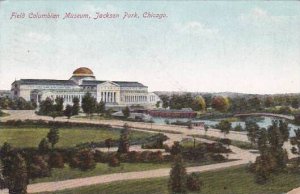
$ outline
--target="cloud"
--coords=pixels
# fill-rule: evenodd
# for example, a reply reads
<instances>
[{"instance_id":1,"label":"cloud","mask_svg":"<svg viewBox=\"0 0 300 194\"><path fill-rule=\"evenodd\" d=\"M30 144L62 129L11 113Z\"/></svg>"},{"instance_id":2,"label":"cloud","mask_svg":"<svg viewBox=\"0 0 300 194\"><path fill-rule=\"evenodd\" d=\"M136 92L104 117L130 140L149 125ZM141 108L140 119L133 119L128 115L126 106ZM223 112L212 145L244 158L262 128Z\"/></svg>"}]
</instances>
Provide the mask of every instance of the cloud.
<instances>
[{"instance_id":1,"label":"cloud","mask_svg":"<svg viewBox=\"0 0 300 194\"><path fill-rule=\"evenodd\" d=\"M201 23L197 21L192 21L184 24L176 25L175 28L176 28L178 32L190 35L193 35L199 37L212 37L216 35L217 35L218 31L217 29L209 28L204 25Z\"/></svg>"},{"instance_id":2,"label":"cloud","mask_svg":"<svg viewBox=\"0 0 300 194\"><path fill-rule=\"evenodd\" d=\"M239 18L243 23L247 23L248 24L250 23L256 25L267 24L271 24L273 25L277 23L279 24L283 22L285 22L287 17L281 16L276 16L271 14L265 10L262 9L258 7L255 8L249 11L251 12L245 14L241 14Z\"/></svg>"}]
</instances>

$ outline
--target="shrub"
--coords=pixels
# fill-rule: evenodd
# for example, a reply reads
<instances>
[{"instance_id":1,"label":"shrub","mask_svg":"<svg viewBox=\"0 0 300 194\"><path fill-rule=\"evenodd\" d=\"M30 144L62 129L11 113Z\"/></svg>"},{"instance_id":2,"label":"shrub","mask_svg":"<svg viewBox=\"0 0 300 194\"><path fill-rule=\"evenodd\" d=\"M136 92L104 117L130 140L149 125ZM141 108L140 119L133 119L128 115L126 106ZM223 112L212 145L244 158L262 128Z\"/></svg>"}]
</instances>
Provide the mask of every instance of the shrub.
<instances>
[{"instance_id":1,"label":"shrub","mask_svg":"<svg viewBox=\"0 0 300 194\"><path fill-rule=\"evenodd\" d=\"M74 168L78 168L84 171L87 170L89 170L95 168L96 164L94 159L94 155L91 150L87 149L83 149L76 153L72 158L70 162L70 167Z\"/></svg>"},{"instance_id":2,"label":"shrub","mask_svg":"<svg viewBox=\"0 0 300 194\"><path fill-rule=\"evenodd\" d=\"M120 162L118 158L115 156L114 156L110 158L109 163L108 163L110 167L115 167L120 166Z\"/></svg>"},{"instance_id":3,"label":"shrub","mask_svg":"<svg viewBox=\"0 0 300 194\"><path fill-rule=\"evenodd\" d=\"M45 160L42 156L38 155L34 156L33 156L32 160L29 166L29 177L33 179L37 178L50 176L50 169L47 162Z\"/></svg>"},{"instance_id":4,"label":"shrub","mask_svg":"<svg viewBox=\"0 0 300 194\"><path fill-rule=\"evenodd\" d=\"M51 168L64 168L64 159L62 155L58 152L53 152L50 156L49 160L49 164Z\"/></svg>"},{"instance_id":5,"label":"shrub","mask_svg":"<svg viewBox=\"0 0 300 194\"><path fill-rule=\"evenodd\" d=\"M182 146L180 145L178 141L175 141L170 150L171 155L175 155L180 154L182 150Z\"/></svg>"},{"instance_id":6,"label":"shrub","mask_svg":"<svg viewBox=\"0 0 300 194\"><path fill-rule=\"evenodd\" d=\"M199 175L195 174L197 173L193 173L187 176L187 189L190 191L199 191L201 190L202 182L200 179Z\"/></svg>"},{"instance_id":7,"label":"shrub","mask_svg":"<svg viewBox=\"0 0 300 194\"><path fill-rule=\"evenodd\" d=\"M128 153L128 158L129 162L137 162L141 160L141 153L136 151L132 151Z\"/></svg>"},{"instance_id":8,"label":"shrub","mask_svg":"<svg viewBox=\"0 0 300 194\"><path fill-rule=\"evenodd\" d=\"M220 154L214 154L213 156L212 154L212 159L215 161L222 162L220 161L225 161L226 160L224 156Z\"/></svg>"}]
</instances>

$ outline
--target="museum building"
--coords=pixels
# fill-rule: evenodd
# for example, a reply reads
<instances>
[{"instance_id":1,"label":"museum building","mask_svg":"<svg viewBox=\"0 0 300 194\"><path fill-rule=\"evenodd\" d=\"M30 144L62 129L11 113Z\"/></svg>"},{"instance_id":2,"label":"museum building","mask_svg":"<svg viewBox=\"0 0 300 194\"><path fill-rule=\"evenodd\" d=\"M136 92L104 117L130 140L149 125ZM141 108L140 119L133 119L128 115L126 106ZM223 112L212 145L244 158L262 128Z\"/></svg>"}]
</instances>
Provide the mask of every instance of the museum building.
<instances>
[{"instance_id":1,"label":"museum building","mask_svg":"<svg viewBox=\"0 0 300 194\"><path fill-rule=\"evenodd\" d=\"M57 97L62 97L64 100L64 104L72 104L73 98L78 97L81 103L82 98L88 91L96 98L98 102L102 101L106 103L106 107L142 106L146 108L154 107L158 101L160 101L159 97L154 93L148 92L148 87L138 82L118 81L106 81L96 80L96 79L92 71L88 68L84 67L80 67L74 71L72 77L68 80L37 79L22 79L14 81L11 85L12 98L21 97L28 101L31 100L38 103L47 98L55 99Z\"/></svg>"}]
</instances>

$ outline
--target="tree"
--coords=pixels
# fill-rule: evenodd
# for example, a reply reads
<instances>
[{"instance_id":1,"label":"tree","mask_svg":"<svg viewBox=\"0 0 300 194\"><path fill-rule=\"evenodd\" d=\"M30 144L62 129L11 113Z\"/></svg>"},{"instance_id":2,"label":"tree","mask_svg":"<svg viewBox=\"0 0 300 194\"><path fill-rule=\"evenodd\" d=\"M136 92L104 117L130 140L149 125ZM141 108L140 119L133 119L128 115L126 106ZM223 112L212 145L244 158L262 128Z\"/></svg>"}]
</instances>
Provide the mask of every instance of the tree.
<instances>
[{"instance_id":1,"label":"tree","mask_svg":"<svg viewBox=\"0 0 300 194\"><path fill-rule=\"evenodd\" d=\"M105 102L103 102L102 100L98 103L97 104L96 111L98 115L104 113L105 111Z\"/></svg>"},{"instance_id":2,"label":"tree","mask_svg":"<svg viewBox=\"0 0 300 194\"><path fill-rule=\"evenodd\" d=\"M287 159L288 161L287 154L287 153L285 149L283 149L284 142L284 138L280 130L280 128L277 121L273 121L272 125L268 127L268 138L270 146L270 153L272 154L276 161L276 169L282 169L286 167Z\"/></svg>"},{"instance_id":3,"label":"tree","mask_svg":"<svg viewBox=\"0 0 300 194\"><path fill-rule=\"evenodd\" d=\"M105 140L105 145L108 149L108 152L109 150L112 145L112 140L113 139L109 138Z\"/></svg>"},{"instance_id":4,"label":"tree","mask_svg":"<svg viewBox=\"0 0 300 194\"><path fill-rule=\"evenodd\" d=\"M256 96L251 98L248 100L248 105L250 110L252 110L257 111L261 109L261 103L260 99Z\"/></svg>"},{"instance_id":5,"label":"tree","mask_svg":"<svg viewBox=\"0 0 300 194\"><path fill-rule=\"evenodd\" d=\"M223 120L216 126L222 131L220 132L224 133L224 137L229 133L232 127L230 122L227 120Z\"/></svg>"},{"instance_id":6,"label":"tree","mask_svg":"<svg viewBox=\"0 0 300 194\"><path fill-rule=\"evenodd\" d=\"M297 160L297 168L300 164L300 130L299 128L296 130L294 130L295 136L293 137L291 137L291 145L293 145L292 149L291 150L293 154L298 155Z\"/></svg>"},{"instance_id":7,"label":"tree","mask_svg":"<svg viewBox=\"0 0 300 194\"><path fill-rule=\"evenodd\" d=\"M73 114L73 109L71 105L67 105L64 111L64 116L66 116L69 120Z\"/></svg>"},{"instance_id":8,"label":"tree","mask_svg":"<svg viewBox=\"0 0 300 194\"><path fill-rule=\"evenodd\" d=\"M126 107L122 110L122 112L125 118L128 118L130 115L130 110L128 106Z\"/></svg>"},{"instance_id":9,"label":"tree","mask_svg":"<svg viewBox=\"0 0 300 194\"><path fill-rule=\"evenodd\" d=\"M95 98L91 95L92 94L88 92L83 96L81 106L83 110L87 115L87 116L91 116L91 114L95 112L96 107L96 103L97 103Z\"/></svg>"},{"instance_id":10,"label":"tree","mask_svg":"<svg viewBox=\"0 0 300 194\"><path fill-rule=\"evenodd\" d=\"M268 108L273 106L274 104L274 100L272 96L268 96L265 100L264 103L265 107L267 107Z\"/></svg>"},{"instance_id":11,"label":"tree","mask_svg":"<svg viewBox=\"0 0 300 194\"><path fill-rule=\"evenodd\" d=\"M291 105L294 109L298 109L299 107L299 102L298 98L294 97L292 100Z\"/></svg>"},{"instance_id":12,"label":"tree","mask_svg":"<svg viewBox=\"0 0 300 194\"><path fill-rule=\"evenodd\" d=\"M59 141L59 132L58 128L54 127L52 127L48 133L47 136L48 139L51 144L52 149L53 149L55 144Z\"/></svg>"},{"instance_id":13,"label":"tree","mask_svg":"<svg viewBox=\"0 0 300 194\"><path fill-rule=\"evenodd\" d=\"M128 153L129 151L129 126L125 123L122 130L121 131L119 142L118 151L118 153Z\"/></svg>"},{"instance_id":14,"label":"tree","mask_svg":"<svg viewBox=\"0 0 300 194\"><path fill-rule=\"evenodd\" d=\"M41 101L39 108L39 114L46 115L47 115L51 112L54 111L54 107L53 105L54 103L52 99L48 97L45 100Z\"/></svg>"},{"instance_id":15,"label":"tree","mask_svg":"<svg viewBox=\"0 0 300 194\"><path fill-rule=\"evenodd\" d=\"M206 109L206 105L205 100L202 96L199 96L195 97L195 98L192 103L192 109L196 111L204 110Z\"/></svg>"},{"instance_id":16,"label":"tree","mask_svg":"<svg viewBox=\"0 0 300 194\"><path fill-rule=\"evenodd\" d=\"M251 143L252 145L256 143L257 139L258 131L259 131L259 127L256 122L252 121L246 121L245 126L246 132L247 130L247 135L248 139Z\"/></svg>"},{"instance_id":17,"label":"tree","mask_svg":"<svg viewBox=\"0 0 300 194\"><path fill-rule=\"evenodd\" d=\"M225 112L229 109L230 105L229 100L227 97L219 96L217 96L213 98L212 101L212 108L213 108L221 112Z\"/></svg>"},{"instance_id":18,"label":"tree","mask_svg":"<svg viewBox=\"0 0 300 194\"><path fill-rule=\"evenodd\" d=\"M175 141L172 146L170 150L171 155L173 155L173 156L181 154L182 148L182 147L178 141Z\"/></svg>"},{"instance_id":19,"label":"tree","mask_svg":"<svg viewBox=\"0 0 300 194\"><path fill-rule=\"evenodd\" d=\"M160 95L160 98L162 102L162 107L165 108L169 107L169 103L170 99L169 96L165 95Z\"/></svg>"},{"instance_id":20,"label":"tree","mask_svg":"<svg viewBox=\"0 0 300 194\"><path fill-rule=\"evenodd\" d=\"M47 153L49 150L50 149L48 140L45 138L43 138L39 144L38 149L40 153Z\"/></svg>"},{"instance_id":21,"label":"tree","mask_svg":"<svg viewBox=\"0 0 300 194\"><path fill-rule=\"evenodd\" d=\"M79 103L79 99L80 98L77 97L73 98L72 115L78 115L79 113L80 108Z\"/></svg>"},{"instance_id":22,"label":"tree","mask_svg":"<svg viewBox=\"0 0 300 194\"><path fill-rule=\"evenodd\" d=\"M186 193L187 191L186 187L187 179L187 175L186 170L184 166L183 161L180 155L179 154L176 158L175 156L175 160L172 166L170 173L170 177L168 185L171 192L174 193Z\"/></svg>"},{"instance_id":23,"label":"tree","mask_svg":"<svg viewBox=\"0 0 300 194\"><path fill-rule=\"evenodd\" d=\"M15 154L12 154L10 159L10 163L6 163L6 165L4 167L8 173L5 179L6 180L6 184L9 191L9 194L26 194L27 192L28 176L27 172L27 168L26 163L23 157L18 153L13 153Z\"/></svg>"},{"instance_id":24,"label":"tree","mask_svg":"<svg viewBox=\"0 0 300 194\"><path fill-rule=\"evenodd\" d=\"M270 152L270 148L268 140L268 133L266 129L262 128L257 130L257 143L260 156L257 157L255 163L254 162L254 167L255 179L257 183L262 184L266 183L266 182L269 178L271 174L274 170L276 165L276 162L274 158Z\"/></svg>"},{"instance_id":25,"label":"tree","mask_svg":"<svg viewBox=\"0 0 300 194\"><path fill-rule=\"evenodd\" d=\"M59 112L59 113L63 112L63 105L64 99L61 97L56 97L55 102L55 111Z\"/></svg>"}]
</instances>

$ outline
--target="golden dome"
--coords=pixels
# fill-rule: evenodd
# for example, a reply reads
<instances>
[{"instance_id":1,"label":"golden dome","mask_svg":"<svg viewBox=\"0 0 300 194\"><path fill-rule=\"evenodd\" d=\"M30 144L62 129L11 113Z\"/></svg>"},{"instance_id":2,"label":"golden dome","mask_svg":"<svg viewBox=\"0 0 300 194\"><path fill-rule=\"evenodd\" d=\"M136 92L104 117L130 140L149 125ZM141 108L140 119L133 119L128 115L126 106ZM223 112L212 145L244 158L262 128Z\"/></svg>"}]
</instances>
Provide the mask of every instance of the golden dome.
<instances>
[{"instance_id":1,"label":"golden dome","mask_svg":"<svg viewBox=\"0 0 300 194\"><path fill-rule=\"evenodd\" d=\"M73 76L93 76L93 74L92 70L88 69L90 68L85 67L81 67L77 69L73 72Z\"/></svg>"}]
</instances>

